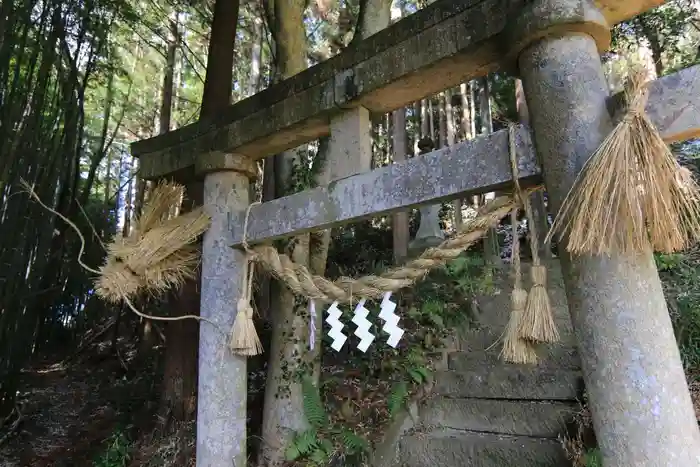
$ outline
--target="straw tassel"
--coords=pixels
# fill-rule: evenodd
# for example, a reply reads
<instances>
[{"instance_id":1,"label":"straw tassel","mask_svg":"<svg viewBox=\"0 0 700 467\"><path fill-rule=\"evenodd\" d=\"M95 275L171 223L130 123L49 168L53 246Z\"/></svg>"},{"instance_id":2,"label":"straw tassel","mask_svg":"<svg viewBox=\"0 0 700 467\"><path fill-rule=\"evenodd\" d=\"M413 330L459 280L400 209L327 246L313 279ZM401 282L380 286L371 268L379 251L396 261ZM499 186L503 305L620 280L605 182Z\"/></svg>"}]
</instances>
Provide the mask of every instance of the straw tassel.
<instances>
[{"instance_id":1,"label":"straw tassel","mask_svg":"<svg viewBox=\"0 0 700 467\"><path fill-rule=\"evenodd\" d=\"M700 189L693 179L682 176L683 169L645 112L648 92L645 71L640 69L632 72L626 89L627 113L586 163L560 208L546 241L556 233L562 241L566 238L566 249L573 254L617 254L634 255L652 248L656 251L667 253L681 250L700 240Z\"/></svg>"},{"instance_id":2,"label":"straw tassel","mask_svg":"<svg viewBox=\"0 0 700 467\"><path fill-rule=\"evenodd\" d=\"M558 342L560 337L554 318L547 290L547 267L541 264L538 251L538 239L533 214L527 197L524 201L526 214L530 231L530 243L533 262L530 273L533 284L528 295L526 309L519 326L518 333L522 338L536 342L551 343Z\"/></svg>"},{"instance_id":3,"label":"straw tassel","mask_svg":"<svg viewBox=\"0 0 700 467\"><path fill-rule=\"evenodd\" d=\"M534 342L558 342L559 334L554 319L546 287L547 279L547 270L540 262L538 247L539 242L534 217L528 197L523 192L520 186L517 164L517 157L515 143L515 126L511 124L509 128L509 151L512 174L517 196L524 209L528 223L528 228L530 232L530 245L533 264L531 268L532 287L526 298L526 304L517 326L517 334L522 339ZM513 218L513 228L514 246L517 238L516 219ZM519 258L517 267L519 270Z\"/></svg>"},{"instance_id":4,"label":"straw tassel","mask_svg":"<svg viewBox=\"0 0 700 467\"><path fill-rule=\"evenodd\" d=\"M513 242L511 256L511 261L514 271L514 288L511 294L512 309L503 342L503 346L500 355L501 359L509 363L524 364L537 364L537 354L534 345L530 342L520 337L519 330L520 322L526 307L528 295L526 291L522 288L522 277L520 263L519 240L517 233L517 208L511 212L512 233Z\"/></svg>"},{"instance_id":5,"label":"straw tassel","mask_svg":"<svg viewBox=\"0 0 700 467\"><path fill-rule=\"evenodd\" d=\"M527 305L518 330L520 336L525 339L531 340L535 342L552 343L558 342L560 338L554 319L548 294L546 287L547 273L546 267L542 265L533 265L531 269L531 276L533 284L527 298Z\"/></svg>"},{"instance_id":6,"label":"straw tassel","mask_svg":"<svg viewBox=\"0 0 700 467\"><path fill-rule=\"evenodd\" d=\"M243 356L253 356L261 354L263 350L262 346L254 325L253 316L254 311L252 305L254 270L253 254L248 245L246 239L250 209L254 204L260 204L256 202L248 206L244 222L242 244L247 254L246 273L246 280L242 294L237 304L237 314L231 332L229 347L232 353Z\"/></svg>"},{"instance_id":7,"label":"straw tassel","mask_svg":"<svg viewBox=\"0 0 700 467\"><path fill-rule=\"evenodd\" d=\"M245 356L253 356L261 354L263 349L255 328L253 320L253 308L251 304L252 290L252 280L254 273L254 265L249 260L247 277L245 290L237 305L237 314L231 331L231 335L229 347L232 352L238 355Z\"/></svg>"}]
</instances>

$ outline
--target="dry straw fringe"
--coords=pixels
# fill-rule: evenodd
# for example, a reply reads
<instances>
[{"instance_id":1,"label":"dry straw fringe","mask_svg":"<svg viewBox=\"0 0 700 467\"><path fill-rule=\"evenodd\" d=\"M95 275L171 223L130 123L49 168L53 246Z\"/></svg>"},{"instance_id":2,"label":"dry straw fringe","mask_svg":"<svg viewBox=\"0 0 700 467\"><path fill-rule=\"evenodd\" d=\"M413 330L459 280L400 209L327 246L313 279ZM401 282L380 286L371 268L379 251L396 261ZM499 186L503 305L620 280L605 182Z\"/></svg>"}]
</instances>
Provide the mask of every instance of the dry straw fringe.
<instances>
[{"instance_id":1,"label":"dry straw fringe","mask_svg":"<svg viewBox=\"0 0 700 467\"><path fill-rule=\"evenodd\" d=\"M551 343L559 341L559 334L555 323L547 290L547 268L541 264L538 250L539 240L533 213L528 196L524 195L519 182L515 137L515 124L509 124L509 153L512 173L515 189L515 195L523 207L528 221L528 229L530 233L530 246L533 262L530 272L533 284L527 296L527 303L520 318L518 328L518 335L522 338L530 341ZM519 281L520 269L519 256L517 262L517 272ZM517 231L513 230L514 242L517 237ZM514 307L516 302L514 297Z\"/></svg>"},{"instance_id":2,"label":"dry straw fringe","mask_svg":"<svg viewBox=\"0 0 700 467\"><path fill-rule=\"evenodd\" d=\"M692 177L683 177L684 172L666 143L645 112L648 94L647 74L642 68L631 72L625 92L627 107L626 114L587 162L564 201L546 240L548 243L555 232L562 240L567 237L566 249L573 254L635 254L652 248L656 251L668 253L681 250L700 240L700 190Z\"/></svg>"},{"instance_id":3,"label":"dry straw fringe","mask_svg":"<svg viewBox=\"0 0 700 467\"><path fill-rule=\"evenodd\" d=\"M514 288L511 295L512 309L503 340L503 346L499 357L504 361L517 364L537 364L537 355L535 346L529 341L522 338L519 334L519 329L522 317L525 310L528 295L522 286L522 274L521 270L517 215L517 206L511 212L512 239L511 262L513 266L514 278Z\"/></svg>"},{"instance_id":4,"label":"dry straw fringe","mask_svg":"<svg viewBox=\"0 0 700 467\"><path fill-rule=\"evenodd\" d=\"M209 226L210 218L201 207L182 215L176 215L184 192L183 186L168 182L160 182L154 189L140 217L136 222L136 228L128 237L118 236L107 247L107 257L104 265L100 269L100 274L96 284L96 294L109 302L117 303L126 297L131 298L142 292L158 294L172 288L178 288L188 279L194 277L200 256L197 248L191 245Z\"/></svg>"},{"instance_id":5,"label":"dry straw fringe","mask_svg":"<svg viewBox=\"0 0 700 467\"><path fill-rule=\"evenodd\" d=\"M209 218L200 208L183 216L176 216L184 187L172 183L162 182L155 187L143 209L142 215L136 220L134 231L127 237L119 236L106 247L107 257L104 265L98 270L89 267L82 260L86 243L82 232L70 219L43 203L31 186L23 179L19 183L31 197L46 210L56 215L75 231L80 241L80 249L77 260L81 267L98 276L95 285L97 295L112 303L123 301L134 313L143 318L161 321L173 321L192 319L208 322L220 330L219 326L211 321L196 315L189 315L170 317L148 315L138 310L131 301L141 292L155 294L171 287L180 285L185 279L194 275L194 270L199 260L199 253L190 244L209 226Z\"/></svg>"},{"instance_id":6,"label":"dry straw fringe","mask_svg":"<svg viewBox=\"0 0 700 467\"><path fill-rule=\"evenodd\" d=\"M517 205L517 201L511 196L504 196L495 199L484 206L477 217L464 224L455 236L446 240L438 246L427 250L417 258L400 267L390 269L378 276L372 275L355 279L343 277L333 282L321 276L314 275L304 266L293 262L287 255L281 254L272 246L260 245L248 250L250 257L298 295L323 303L337 301L341 303L350 303L353 296L360 296L369 299L378 299L383 297L385 292L394 292L412 285L425 277L430 270L443 265L455 258L481 238ZM527 194L543 188L539 186L525 190Z\"/></svg>"}]
</instances>

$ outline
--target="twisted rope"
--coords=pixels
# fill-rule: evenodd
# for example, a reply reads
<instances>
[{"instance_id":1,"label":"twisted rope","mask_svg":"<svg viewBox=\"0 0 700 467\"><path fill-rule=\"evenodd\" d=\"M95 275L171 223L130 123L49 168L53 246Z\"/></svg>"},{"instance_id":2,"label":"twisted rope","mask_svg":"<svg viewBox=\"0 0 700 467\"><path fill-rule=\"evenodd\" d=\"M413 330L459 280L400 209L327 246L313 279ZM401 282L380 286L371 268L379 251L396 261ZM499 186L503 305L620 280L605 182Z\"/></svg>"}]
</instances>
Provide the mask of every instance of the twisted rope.
<instances>
[{"instance_id":1,"label":"twisted rope","mask_svg":"<svg viewBox=\"0 0 700 467\"><path fill-rule=\"evenodd\" d=\"M427 273L455 258L485 235L491 227L496 225L520 203L512 196L504 196L495 199L484 206L476 218L464 224L455 236L446 240L436 247L427 250L417 258L400 267L390 269L380 275L370 275L355 279L343 276L333 282L321 276L312 274L307 267L293 262L287 255L281 254L272 246L261 245L246 250L251 259L256 262L295 293L313 300L327 303L335 301L342 303L350 303L353 295L371 299L381 299L386 292L394 292L410 286L424 278ZM539 186L523 191L525 195L543 188Z\"/></svg>"}]
</instances>

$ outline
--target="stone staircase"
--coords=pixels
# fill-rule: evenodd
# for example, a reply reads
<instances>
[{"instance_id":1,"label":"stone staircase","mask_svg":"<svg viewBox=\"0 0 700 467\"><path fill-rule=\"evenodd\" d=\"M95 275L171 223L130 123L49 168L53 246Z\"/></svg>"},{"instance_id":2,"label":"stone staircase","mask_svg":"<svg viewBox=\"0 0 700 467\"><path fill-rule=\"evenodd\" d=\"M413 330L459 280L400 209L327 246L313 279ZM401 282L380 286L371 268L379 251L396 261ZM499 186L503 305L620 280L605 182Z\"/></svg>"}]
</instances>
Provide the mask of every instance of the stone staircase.
<instances>
[{"instance_id":1,"label":"stone staircase","mask_svg":"<svg viewBox=\"0 0 700 467\"><path fill-rule=\"evenodd\" d=\"M446 351L443 367L435 376L435 386L429 399L419 405L414 404L410 412L398 418L387 434L385 445L375 452L374 467L458 467L469 466L492 467L549 467L570 466L558 437L565 432L567 423L578 408L583 392L583 383L558 262L548 262L549 275L548 288L562 340L559 344L540 348L540 362L537 366L509 365L498 360L501 345L493 345L505 328L510 311L510 294L512 283L507 270L498 273L499 295L479 299L481 310L478 328L467 332ZM528 265L523 265L525 277L529 277Z\"/></svg>"}]
</instances>

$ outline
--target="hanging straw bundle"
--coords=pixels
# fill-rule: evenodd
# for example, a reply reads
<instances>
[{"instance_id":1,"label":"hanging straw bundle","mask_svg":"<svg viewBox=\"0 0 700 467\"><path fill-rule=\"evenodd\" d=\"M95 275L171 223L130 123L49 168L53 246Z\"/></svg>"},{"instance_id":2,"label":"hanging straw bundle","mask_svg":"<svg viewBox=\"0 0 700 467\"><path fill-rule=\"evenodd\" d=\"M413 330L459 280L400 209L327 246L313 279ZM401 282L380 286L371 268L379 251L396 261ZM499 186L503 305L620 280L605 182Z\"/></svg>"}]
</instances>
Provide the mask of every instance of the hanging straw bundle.
<instances>
[{"instance_id":1,"label":"hanging straw bundle","mask_svg":"<svg viewBox=\"0 0 700 467\"><path fill-rule=\"evenodd\" d=\"M250 211L253 205L261 204L259 202L253 202L247 207L243 228L242 244L247 256L246 260L245 281L241 296L237 304L237 313L230 334L229 345L229 349L234 353L241 356L254 356L263 353L263 348L253 322L253 282L255 273L254 268L254 262L255 254L250 248L247 242L247 233Z\"/></svg>"},{"instance_id":2,"label":"hanging straw bundle","mask_svg":"<svg viewBox=\"0 0 700 467\"><path fill-rule=\"evenodd\" d=\"M210 223L210 217L200 208L181 215L177 215L184 189L181 185L162 181L154 189L148 201L144 206L142 214L135 224L135 229L128 237L118 236L107 248L107 257L104 265L100 268L96 286L97 295L110 302L116 303L134 296L142 291L154 294L160 293L173 286L180 286L188 278L193 277L195 268L199 261L199 251L190 244L207 229Z\"/></svg>"},{"instance_id":3,"label":"hanging straw bundle","mask_svg":"<svg viewBox=\"0 0 700 467\"><path fill-rule=\"evenodd\" d=\"M684 249L700 239L700 189L693 179L684 176L680 165L645 112L648 92L645 72L639 69L631 73L626 90L627 111L625 116L586 163L565 200L547 237L547 242L555 232L561 237L568 236L567 250L574 254L633 254L651 248L660 252L672 252Z\"/></svg>"},{"instance_id":4,"label":"hanging straw bundle","mask_svg":"<svg viewBox=\"0 0 700 467\"><path fill-rule=\"evenodd\" d=\"M511 262L513 266L514 278L514 288L511 294L512 308L510 317L508 322L503 341L503 346L500 355L501 359L507 362L519 364L533 364L537 363L537 354L534 345L520 336L519 331L521 320L526 308L527 303L528 293L522 288L522 277L520 260L519 241L517 229L517 207L511 213L512 236L513 240L511 255Z\"/></svg>"},{"instance_id":5,"label":"hanging straw bundle","mask_svg":"<svg viewBox=\"0 0 700 467\"><path fill-rule=\"evenodd\" d=\"M541 264L538 249L538 237L531 206L528 197L523 197L524 205L530 233L530 244L533 261L530 273L533 284L527 298L527 305L519 327L519 335L524 338L535 342L552 343L559 341L559 333L556 326L547 289L547 267Z\"/></svg>"},{"instance_id":6,"label":"hanging straw bundle","mask_svg":"<svg viewBox=\"0 0 700 467\"><path fill-rule=\"evenodd\" d=\"M541 264L538 248L539 240L533 213L528 196L522 189L519 182L515 136L515 124L509 124L509 152L513 181L515 188L515 196L519 203L523 206L526 216L530 233L530 246L533 262L530 272L533 284L530 292L525 294L526 305L520 305L521 297L519 292L517 298L514 290L514 307L522 307L523 311L517 326L517 333L519 337L528 341L553 343L559 340L559 334L555 324L547 289L547 271L546 266ZM515 225L516 219L512 219L514 227L513 234L514 242L517 240L517 231ZM516 282L520 282L520 266L518 257ZM514 248L520 246L514 243Z\"/></svg>"}]
</instances>

